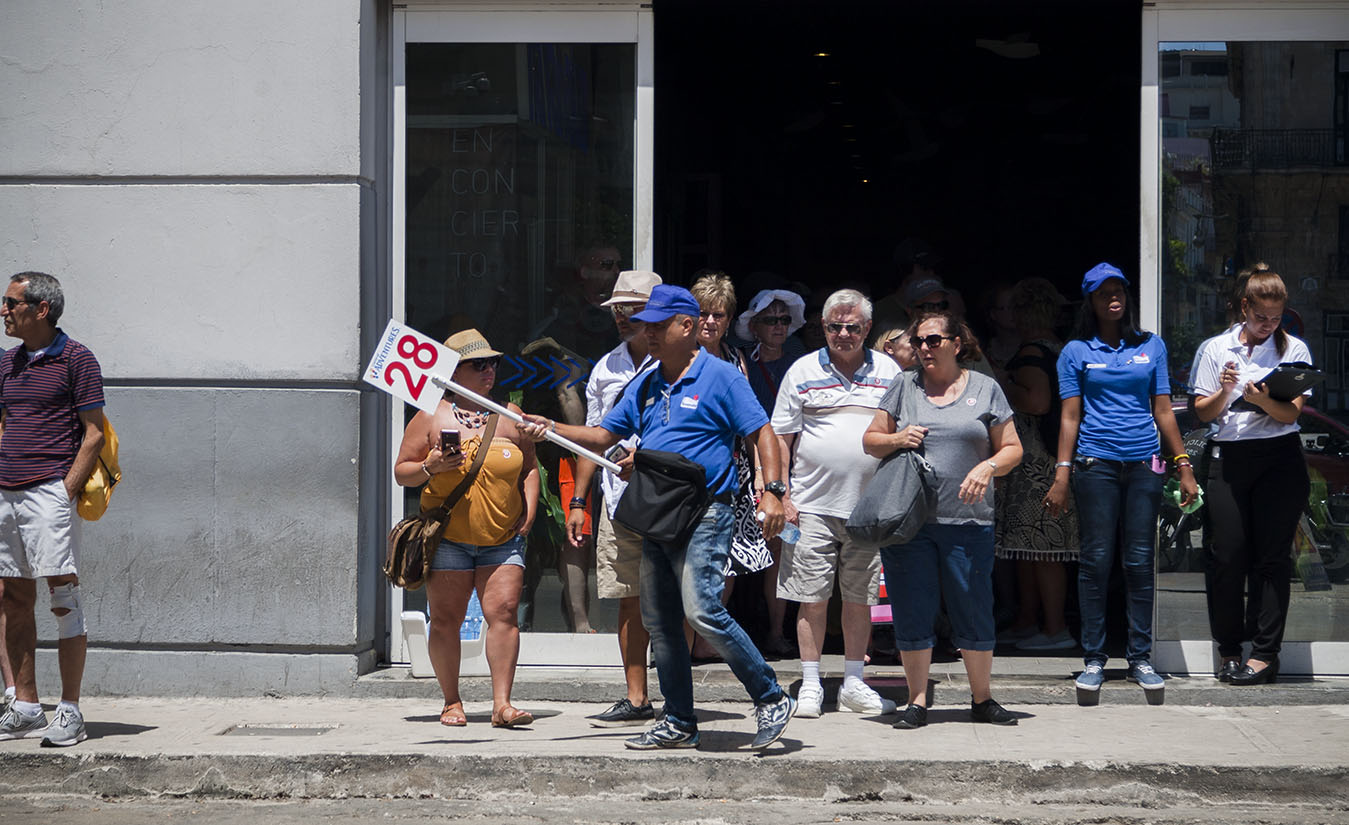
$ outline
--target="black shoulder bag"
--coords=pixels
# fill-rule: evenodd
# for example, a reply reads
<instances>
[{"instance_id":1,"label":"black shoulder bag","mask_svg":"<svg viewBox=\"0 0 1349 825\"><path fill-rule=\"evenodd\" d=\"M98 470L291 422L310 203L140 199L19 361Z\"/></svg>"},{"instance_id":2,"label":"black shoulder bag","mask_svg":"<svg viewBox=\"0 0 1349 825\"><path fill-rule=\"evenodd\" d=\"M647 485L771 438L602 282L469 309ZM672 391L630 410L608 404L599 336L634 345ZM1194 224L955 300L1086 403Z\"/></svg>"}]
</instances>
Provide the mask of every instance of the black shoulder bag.
<instances>
[{"instance_id":1,"label":"black shoulder bag","mask_svg":"<svg viewBox=\"0 0 1349 825\"><path fill-rule=\"evenodd\" d=\"M687 542L710 505L712 498L707 488L706 473L704 467L677 453L639 448L634 452L634 471L616 507L613 520L649 539L664 544L682 544ZM639 419L646 406L646 397L653 377L649 376L642 382L638 400Z\"/></svg>"}]
</instances>

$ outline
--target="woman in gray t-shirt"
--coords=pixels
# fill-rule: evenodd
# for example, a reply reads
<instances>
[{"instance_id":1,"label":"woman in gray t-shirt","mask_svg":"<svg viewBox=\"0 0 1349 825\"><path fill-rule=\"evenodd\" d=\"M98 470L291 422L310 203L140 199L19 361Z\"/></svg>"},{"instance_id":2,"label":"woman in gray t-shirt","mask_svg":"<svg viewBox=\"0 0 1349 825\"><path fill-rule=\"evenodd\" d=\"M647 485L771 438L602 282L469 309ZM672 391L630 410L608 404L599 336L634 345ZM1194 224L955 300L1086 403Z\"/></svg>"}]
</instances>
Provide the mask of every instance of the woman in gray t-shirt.
<instances>
[{"instance_id":1,"label":"woman in gray t-shirt","mask_svg":"<svg viewBox=\"0 0 1349 825\"><path fill-rule=\"evenodd\" d=\"M926 725L926 686L935 642L934 624L943 595L971 686L973 719L1003 725L1017 724L1017 717L992 700L990 684L995 633L992 592L994 549L993 477L1007 474L1021 460L1022 450L1013 421L1013 412L996 381L961 365L981 357L977 339L964 323L945 312L922 315L909 329L910 340L919 360L918 370L902 374L883 398L862 442L868 455L884 458L901 449L919 449L936 471L938 482L937 510L909 543L880 548L886 583L892 607L896 644L900 651L907 682L911 687L908 704L894 727L914 728ZM917 392L917 421L899 421L904 396Z\"/></svg>"}]
</instances>

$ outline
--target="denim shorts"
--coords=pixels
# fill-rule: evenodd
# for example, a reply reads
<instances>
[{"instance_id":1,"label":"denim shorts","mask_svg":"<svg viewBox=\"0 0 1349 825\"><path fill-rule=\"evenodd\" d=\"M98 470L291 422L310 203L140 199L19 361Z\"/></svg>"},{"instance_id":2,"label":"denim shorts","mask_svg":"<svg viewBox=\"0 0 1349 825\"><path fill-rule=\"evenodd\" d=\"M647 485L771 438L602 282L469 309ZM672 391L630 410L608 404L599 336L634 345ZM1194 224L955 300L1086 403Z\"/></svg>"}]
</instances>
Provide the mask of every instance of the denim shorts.
<instances>
[{"instance_id":1,"label":"denim shorts","mask_svg":"<svg viewBox=\"0 0 1349 825\"><path fill-rule=\"evenodd\" d=\"M431 567L432 571L471 571L477 568L504 565L525 566L524 552L525 538L521 536L516 536L499 545L478 545L442 540L437 549Z\"/></svg>"}]
</instances>

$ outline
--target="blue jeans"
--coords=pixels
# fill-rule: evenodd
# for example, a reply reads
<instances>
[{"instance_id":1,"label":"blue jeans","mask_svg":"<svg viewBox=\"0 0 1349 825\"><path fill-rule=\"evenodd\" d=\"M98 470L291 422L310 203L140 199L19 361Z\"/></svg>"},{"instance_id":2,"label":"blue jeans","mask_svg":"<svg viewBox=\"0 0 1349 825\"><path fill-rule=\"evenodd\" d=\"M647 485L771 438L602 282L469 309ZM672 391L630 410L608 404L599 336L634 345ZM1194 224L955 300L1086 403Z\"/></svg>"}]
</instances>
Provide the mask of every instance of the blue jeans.
<instances>
[{"instance_id":1,"label":"blue jeans","mask_svg":"<svg viewBox=\"0 0 1349 825\"><path fill-rule=\"evenodd\" d=\"M1085 663L1107 663L1105 621L1109 579L1117 554L1121 560L1126 588L1128 629L1126 656L1129 665L1150 661L1154 604L1154 568L1155 534L1164 476L1153 472L1149 461L1122 462L1077 457L1071 482L1079 514L1080 549L1078 582L1081 618L1081 638Z\"/></svg>"},{"instance_id":2,"label":"blue jeans","mask_svg":"<svg viewBox=\"0 0 1349 825\"><path fill-rule=\"evenodd\" d=\"M896 648L902 651L928 650L935 645L935 621L944 595L953 632L952 642L958 649L989 652L994 649L996 638L993 605L992 573L994 560L993 525L968 524L952 525L928 523L908 543L883 547L880 551L892 611Z\"/></svg>"},{"instance_id":3,"label":"blue jeans","mask_svg":"<svg viewBox=\"0 0 1349 825\"><path fill-rule=\"evenodd\" d=\"M651 637L655 665L669 720L684 730L696 729L690 654L682 627L686 616L691 626L722 656L756 704L777 701L782 693L775 674L737 622L729 614L720 599L734 522L733 506L713 502L686 546L669 546L644 538L640 578L642 620Z\"/></svg>"}]
</instances>

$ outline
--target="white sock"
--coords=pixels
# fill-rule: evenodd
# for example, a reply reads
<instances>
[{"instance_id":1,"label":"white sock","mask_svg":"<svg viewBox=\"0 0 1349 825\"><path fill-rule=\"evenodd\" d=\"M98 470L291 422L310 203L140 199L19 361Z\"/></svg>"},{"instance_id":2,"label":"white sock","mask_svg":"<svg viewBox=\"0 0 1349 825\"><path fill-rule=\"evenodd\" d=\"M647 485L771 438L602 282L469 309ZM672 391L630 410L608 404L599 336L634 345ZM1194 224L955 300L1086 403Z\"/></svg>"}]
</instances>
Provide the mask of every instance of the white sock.
<instances>
[{"instance_id":1,"label":"white sock","mask_svg":"<svg viewBox=\"0 0 1349 825\"><path fill-rule=\"evenodd\" d=\"M79 712L78 703L62 699L58 704L57 711L64 707L73 710L78 713Z\"/></svg>"},{"instance_id":2,"label":"white sock","mask_svg":"<svg viewBox=\"0 0 1349 825\"><path fill-rule=\"evenodd\" d=\"M862 683L864 660L845 660L844 687L848 687L856 683Z\"/></svg>"},{"instance_id":3,"label":"white sock","mask_svg":"<svg viewBox=\"0 0 1349 825\"><path fill-rule=\"evenodd\" d=\"M5 698L13 701L16 695L16 690L15 686L10 686L5 689L4 694Z\"/></svg>"},{"instance_id":4,"label":"white sock","mask_svg":"<svg viewBox=\"0 0 1349 825\"><path fill-rule=\"evenodd\" d=\"M820 682L819 669L820 663L817 661L803 661L801 662L802 672L802 686L813 685L818 687L822 687Z\"/></svg>"},{"instance_id":5,"label":"white sock","mask_svg":"<svg viewBox=\"0 0 1349 825\"><path fill-rule=\"evenodd\" d=\"M34 716L42 712L42 707L40 703L19 701L15 700L11 707L22 715L30 717Z\"/></svg>"}]
</instances>

